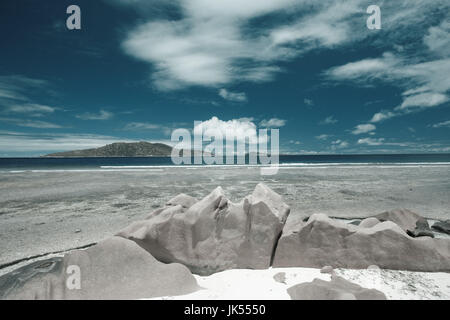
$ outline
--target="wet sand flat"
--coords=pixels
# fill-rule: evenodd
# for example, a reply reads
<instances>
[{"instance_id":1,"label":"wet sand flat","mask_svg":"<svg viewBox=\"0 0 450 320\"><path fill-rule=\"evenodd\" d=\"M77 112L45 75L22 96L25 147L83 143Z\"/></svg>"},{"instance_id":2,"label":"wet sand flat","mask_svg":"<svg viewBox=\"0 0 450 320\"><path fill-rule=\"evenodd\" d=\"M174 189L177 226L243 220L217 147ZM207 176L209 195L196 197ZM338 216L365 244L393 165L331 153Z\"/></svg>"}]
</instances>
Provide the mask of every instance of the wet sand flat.
<instances>
[{"instance_id":1,"label":"wet sand flat","mask_svg":"<svg viewBox=\"0 0 450 320\"><path fill-rule=\"evenodd\" d=\"M283 167L276 176L261 176L259 168L251 167L203 168L166 168L143 170L113 170L0 172L0 265L34 255L73 248L96 242L113 234L135 220L139 220L177 194L184 193L200 198L206 195L216 187L220 185L234 202L251 193L257 183L263 182L282 196L291 207L291 219L299 219L318 212L337 217L363 217L400 207L409 209L429 218L450 219L450 165L430 166L355 166Z\"/></svg>"}]
</instances>

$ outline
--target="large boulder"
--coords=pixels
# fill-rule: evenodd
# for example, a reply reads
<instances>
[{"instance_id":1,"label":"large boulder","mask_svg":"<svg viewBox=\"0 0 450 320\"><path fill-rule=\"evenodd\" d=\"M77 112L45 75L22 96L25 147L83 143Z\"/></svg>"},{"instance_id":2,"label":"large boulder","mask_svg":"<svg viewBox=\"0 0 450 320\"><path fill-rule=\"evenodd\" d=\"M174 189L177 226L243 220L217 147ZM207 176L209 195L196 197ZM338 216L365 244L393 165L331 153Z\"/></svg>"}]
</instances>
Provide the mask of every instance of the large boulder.
<instances>
[{"instance_id":1,"label":"large boulder","mask_svg":"<svg viewBox=\"0 0 450 320\"><path fill-rule=\"evenodd\" d=\"M394 209L396 210L387 211L373 216L382 222L387 221L391 221L395 223L402 229L406 232L409 230L414 230L418 221L424 218L418 214L406 209Z\"/></svg>"},{"instance_id":2,"label":"large boulder","mask_svg":"<svg viewBox=\"0 0 450 320\"><path fill-rule=\"evenodd\" d=\"M299 284L289 288L287 290L292 300L386 300L386 296L381 292L375 289L367 289L337 276L333 276L330 282L319 279L315 279L311 282Z\"/></svg>"},{"instance_id":3,"label":"large boulder","mask_svg":"<svg viewBox=\"0 0 450 320\"><path fill-rule=\"evenodd\" d=\"M10 273L0 277L0 299L36 299L53 300L66 299L70 300L87 299L135 299L156 297L170 295L181 295L193 292L199 289L196 280L186 267L179 264L163 264L133 242L119 237L113 237L85 250L79 250L69 253L62 258L53 258L28 265Z\"/></svg>"},{"instance_id":4,"label":"large boulder","mask_svg":"<svg viewBox=\"0 0 450 320\"><path fill-rule=\"evenodd\" d=\"M332 219L321 213L311 216L306 225L298 224L297 228L287 227L279 240L273 263L273 267L309 267L320 268L327 265L335 267L363 269L371 265L377 265L382 268L389 269L420 271L450 271L450 239L433 239L428 237L418 238L413 238L409 236L396 224L390 221L381 222L370 228L363 228Z\"/></svg>"},{"instance_id":5,"label":"large boulder","mask_svg":"<svg viewBox=\"0 0 450 320\"><path fill-rule=\"evenodd\" d=\"M179 262L189 267L192 272L205 275L228 269L239 268L264 269L270 266L275 246L290 210L279 195L263 184L258 184L251 196L245 197L240 203L233 203L227 199L222 189L218 187L203 199L187 207L173 201L169 201L169 205L149 215L146 220L136 222L121 231L117 235L134 241L162 262Z\"/></svg>"}]
</instances>

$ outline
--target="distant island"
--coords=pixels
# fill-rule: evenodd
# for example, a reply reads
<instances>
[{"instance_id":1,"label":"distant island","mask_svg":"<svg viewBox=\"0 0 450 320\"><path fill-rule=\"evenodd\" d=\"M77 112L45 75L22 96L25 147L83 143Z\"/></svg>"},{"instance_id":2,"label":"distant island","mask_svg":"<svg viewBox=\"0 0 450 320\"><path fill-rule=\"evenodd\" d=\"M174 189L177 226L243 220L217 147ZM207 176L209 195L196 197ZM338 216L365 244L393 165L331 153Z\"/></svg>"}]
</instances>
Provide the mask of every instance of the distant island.
<instances>
[{"instance_id":1,"label":"distant island","mask_svg":"<svg viewBox=\"0 0 450 320\"><path fill-rule=\"evenodd\" d=\"M172 147L165 144L160 143L138 142L129 143L117 142L102 147L89 149L61 152L44 155L43 157L167 157L171 156Z\"/></svg>"}]
</instances>

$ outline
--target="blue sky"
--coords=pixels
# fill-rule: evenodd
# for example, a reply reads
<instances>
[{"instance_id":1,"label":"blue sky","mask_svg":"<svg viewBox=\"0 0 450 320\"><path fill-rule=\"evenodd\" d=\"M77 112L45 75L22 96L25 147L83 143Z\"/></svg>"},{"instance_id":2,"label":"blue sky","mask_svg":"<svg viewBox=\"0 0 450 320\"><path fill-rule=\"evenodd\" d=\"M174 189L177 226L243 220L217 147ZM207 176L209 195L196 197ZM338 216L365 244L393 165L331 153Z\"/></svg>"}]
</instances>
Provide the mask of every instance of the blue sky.
<instances>
[{"instance_id":1,"label":"blue sky","mask_svg":"<svg viewBox=\"0 0 450 320\"><path fill-rule=\"evenodd\" d=\"M195 119L217 128L279 128L281 153L397 153L450 152L450 5L448 1L372 1L359 0L337 1L287 0L177 0L171 1L153 0L52 1L8 0L0 2L0 156L36 156L51 152L96 147L116 141L154 141L170 143L170 133L177 128L192 129ZM82 30L68 30L66 8L72 4L79 5L82 15ZM381 6L382 30L368 30L366 8L373 4Z\"/></svg>"}]
</instances>

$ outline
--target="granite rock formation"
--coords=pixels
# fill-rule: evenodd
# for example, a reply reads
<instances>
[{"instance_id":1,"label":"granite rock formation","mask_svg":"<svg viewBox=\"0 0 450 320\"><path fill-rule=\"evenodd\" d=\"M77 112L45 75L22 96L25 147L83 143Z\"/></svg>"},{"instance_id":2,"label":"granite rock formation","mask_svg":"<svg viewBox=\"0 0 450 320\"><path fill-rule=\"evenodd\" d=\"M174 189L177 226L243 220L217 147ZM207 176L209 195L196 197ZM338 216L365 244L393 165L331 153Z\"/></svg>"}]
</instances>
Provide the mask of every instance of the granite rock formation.
<instances>
[{"instance_id":1,"label":"granite rock formation","mask_svg":"<svg viewBox=\"0 0 450 320\"><path fill-rule=\"evenodd\" d=\"M413 271L450 271L450 239L433 239L428 237L414 238L408 236L404 230L396 224L390 221L381 222L370 228L364 228L333 219L321 214L312 215L307 223L298 223L289 227L289 221L278 243L273 265L275 267L307 267L320 268L326 265L334 267L361 269L366 268L371 265L376 265L384 269L408 270Z\"/></svg>"},{"instance_id":2,"label":"granite rock formation","mask_svg":"<svg viewBox=\"0 0 450 320\"><path fill-rule=\"evenodd\" d=\"M167 263L172 262L178 262L187 266L192 272L205 275L228 269L239 268L262 269L269 267L279 237L290 210L279 195L263 184L258 184L252 194L238 203L234 203L227 199L222 189L218 187L203 199L195 203L186 196L179 196L169 201L165 208L159 209L149 215L146 220L136 222L118 233L117 235L134 241L160 261Z\"/></svg>"},{"instance_id":3,"label":"granite rock formation","mask_svg":"<svg viewBox=\"0 0 450 320\"><path fill-rule=\"evenodd\" d=\"M67 254L62 258L53 258L31 264L0 277L0 299L23 300L37 299L42 300L117 299L134 299L147 298L170 295L180 295L193 292L199 289L195 279L186 267L179 264L163 264L133 242L119 237L113 237L85 250L77 250Z\"/></svg>"}]
</instances>

